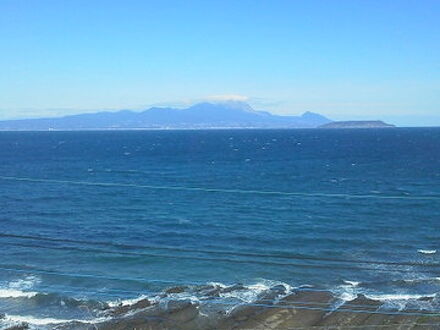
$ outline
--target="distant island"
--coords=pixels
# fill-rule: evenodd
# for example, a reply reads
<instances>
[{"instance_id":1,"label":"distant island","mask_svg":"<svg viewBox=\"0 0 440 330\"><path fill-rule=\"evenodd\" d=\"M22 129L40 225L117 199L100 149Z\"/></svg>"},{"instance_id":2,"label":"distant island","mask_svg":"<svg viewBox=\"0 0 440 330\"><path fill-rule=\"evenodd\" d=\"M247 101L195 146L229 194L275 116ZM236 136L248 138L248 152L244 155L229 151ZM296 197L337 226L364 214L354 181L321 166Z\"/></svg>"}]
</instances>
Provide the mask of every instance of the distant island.
<instances>
[{"instance_id":1,"label":"distant island","mask_svg":"<svg viewBox=\"0 0 440 330\"><path fill-rule=\"evenodd\" d=\"M319 128L330 128L334 129L341 128L386 128L395 127L394 125L386 123L382 121L376 120L378 121L340 121L330 122L319 126Z\"/></svg>"},{"instance_id":2,"label":"distant island","mask_svg":"<svg viewBox=\"0 0 440 330\"><path fill-rule=\"evenodd\" d=\"M307 112L299 116L288 116L274 115L268 112L254 110L248 103L235 101L212 103L206 102L196 104L186 109L164 108L155 107L139 112L124 110L113 112L100 112L88 114L83 114L52 118L13 120L0 121L0 130L26 131L33 130L107 130L130 129L196 129L219 128L314 128L331 122L331 120L317 113Z\"/></svg>"}]
</instances>

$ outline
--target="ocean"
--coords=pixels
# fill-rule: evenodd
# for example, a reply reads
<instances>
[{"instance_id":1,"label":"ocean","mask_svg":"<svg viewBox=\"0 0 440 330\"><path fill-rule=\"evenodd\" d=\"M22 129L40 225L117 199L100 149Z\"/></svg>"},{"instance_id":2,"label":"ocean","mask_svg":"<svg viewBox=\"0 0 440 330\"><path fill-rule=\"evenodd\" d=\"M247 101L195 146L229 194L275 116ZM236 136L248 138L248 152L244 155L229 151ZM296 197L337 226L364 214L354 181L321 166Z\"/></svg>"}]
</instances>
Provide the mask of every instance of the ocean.
<instances>
[{"instance_id":1,"label":"ocean","mask_svg":"<svg viewBox=\"0 0 440 330\"><path fill-rule=\"evenodd\" d=\"M102 308L137 301L143 297L167 300L163 293L170 288L186 299L203 300L205 286L228 288L216 295L216 302L229 308L254 301L261 292L277 287L287 292L293 288L308 290L330 290L342 301L349 301L359 294L382 301L390 305L436 311L440 310L440 128L390 128L385 129L183 130L48 132L0 132L0 314L0 328L23 321L39 329L71 320L90 322L103 317Z\"/></svg>"}]
</instances>

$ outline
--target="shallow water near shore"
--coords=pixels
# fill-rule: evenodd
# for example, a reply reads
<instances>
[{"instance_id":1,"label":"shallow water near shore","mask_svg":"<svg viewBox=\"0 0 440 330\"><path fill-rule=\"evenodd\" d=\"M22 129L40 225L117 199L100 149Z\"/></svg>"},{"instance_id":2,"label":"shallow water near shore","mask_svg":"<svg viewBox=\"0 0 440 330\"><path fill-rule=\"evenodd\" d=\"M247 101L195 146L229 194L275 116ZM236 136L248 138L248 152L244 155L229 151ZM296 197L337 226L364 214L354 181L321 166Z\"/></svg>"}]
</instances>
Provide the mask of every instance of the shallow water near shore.
<instances>
[{"instance_id":1,"label":"shallow water near shore","mask_svg":"<svg viewBox=\"0 0 440 330\"><path fill-rule=\"evenodd\" d=\"M227 311L240 304L249 304L262 299L282 299L294 290L331 291L336 301L324 306L316 302L315 307L335 308L338 303L353 301L360 293L381 303L383 308L395 311L416 310L438 312L440 308L438 297L440 286L440 226L439 222L440 192L440 128L394 128L390 129L302 130L238 130L83 132L0 132L0 245L0 310L5 316L0 322L4 326L23 321L40 328L73 320L88 322L102 322L113 316L103 311L115 306L134 304L143 298L164 303L171 300L203 300L204 308ZM215 302L211 297L215 288Z\"/></svg>"}]
</instances>

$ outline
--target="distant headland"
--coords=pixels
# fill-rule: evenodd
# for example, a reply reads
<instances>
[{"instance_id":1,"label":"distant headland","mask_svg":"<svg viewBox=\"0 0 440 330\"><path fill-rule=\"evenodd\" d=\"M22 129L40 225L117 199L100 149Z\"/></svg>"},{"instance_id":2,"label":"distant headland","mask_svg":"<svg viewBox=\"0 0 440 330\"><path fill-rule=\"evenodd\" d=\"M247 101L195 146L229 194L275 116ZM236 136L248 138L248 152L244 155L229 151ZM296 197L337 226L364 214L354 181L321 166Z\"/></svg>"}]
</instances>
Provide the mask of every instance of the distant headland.
<instances>
[{"instance_id":1,"label":"distant headland","mask_svg":"<svg viewBox=\"0 0 440 330\"><path fill-rule=\"evenodd\" d=\"M395 125L389 124L382 121L376 120L378 121L337 121L324 124L318 127L321 128L330 128L334 129L341 128L386 128L395 127Z\"/></svg>"}]
</instances>

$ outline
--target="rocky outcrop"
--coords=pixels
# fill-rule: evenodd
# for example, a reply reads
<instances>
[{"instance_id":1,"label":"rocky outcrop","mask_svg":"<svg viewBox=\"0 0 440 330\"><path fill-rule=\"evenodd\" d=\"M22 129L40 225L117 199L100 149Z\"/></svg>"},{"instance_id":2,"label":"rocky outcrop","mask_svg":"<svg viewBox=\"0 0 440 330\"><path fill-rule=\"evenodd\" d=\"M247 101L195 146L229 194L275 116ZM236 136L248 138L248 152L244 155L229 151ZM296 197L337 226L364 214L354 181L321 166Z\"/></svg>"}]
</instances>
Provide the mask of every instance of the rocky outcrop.
<instances>
[{"instance_id":1,"label":"rocky outcrop","mask_svg":"<svg viewBox=\"0 0 440 330\"><path fill-rule=\"evenodd\" d=\"M214 285L205 285L195 290L202 290L204 296L203 300L177 299L173 298L175 292L183 292L187 287L177 287L168 289L161 298L153 301L143 299L131 305L122 305L106 308L102 314L112 318L108 320L94 325L74 323L56 327L60 330L87 330L91 329L112 330L129 330L133 329L144 330L150 329L211 330L209 329L229 330L252 329L256 330L275 329L312 329L316 327L327 329L345 329L353 327L360 329L382 329L385 325L387 329L440 329L440 316L422 310L414 311L408 310L402 311L385 309L381 302L370 299L362 295L348 302L342 301L331 293L327 291L295 290L289 293L283 285L275 286L263 292L251 303L246 303L230 308L213 308L212 304L218 301L217 297L225 293L243 290L244 286L239 285L228 287L222 287Z\"/></svg>"}]
</instances>

